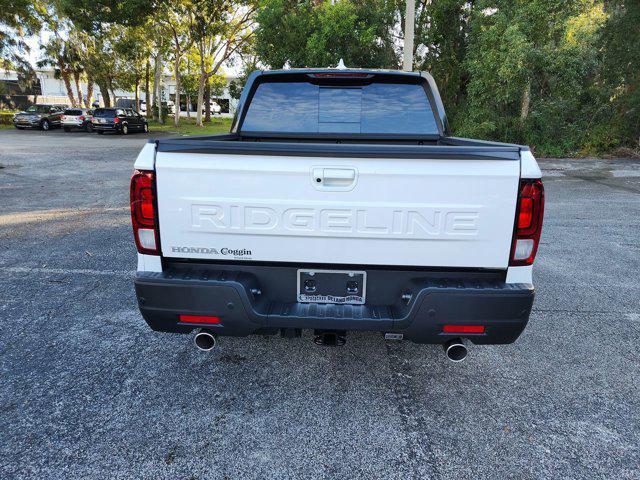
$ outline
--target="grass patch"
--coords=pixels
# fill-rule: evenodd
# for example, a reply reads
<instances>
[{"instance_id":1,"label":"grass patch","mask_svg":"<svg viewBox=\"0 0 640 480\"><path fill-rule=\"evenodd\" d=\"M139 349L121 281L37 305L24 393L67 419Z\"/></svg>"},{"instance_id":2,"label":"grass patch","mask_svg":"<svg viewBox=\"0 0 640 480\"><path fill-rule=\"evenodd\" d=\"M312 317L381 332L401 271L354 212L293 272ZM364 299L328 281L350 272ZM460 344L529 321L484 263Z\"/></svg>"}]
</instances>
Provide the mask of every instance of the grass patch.
<instances>
[{"instance_id":1,"label":"grass patch","mask_svg":"<svg viewBox=\"0 0 640 480\"><path fill-rule=\"evenodd\" d=\"M180 124L177 128L173 122L173 117L169 117L164 125L154 121L149 121L149 130L151 133L158 132L164 132L179 135L198 135L217 134L228 133L232 122L232 118L212 118L211 123L204 123L203 127L196 127L195 118L180 118Z\"/></svg>"}]
</instances>

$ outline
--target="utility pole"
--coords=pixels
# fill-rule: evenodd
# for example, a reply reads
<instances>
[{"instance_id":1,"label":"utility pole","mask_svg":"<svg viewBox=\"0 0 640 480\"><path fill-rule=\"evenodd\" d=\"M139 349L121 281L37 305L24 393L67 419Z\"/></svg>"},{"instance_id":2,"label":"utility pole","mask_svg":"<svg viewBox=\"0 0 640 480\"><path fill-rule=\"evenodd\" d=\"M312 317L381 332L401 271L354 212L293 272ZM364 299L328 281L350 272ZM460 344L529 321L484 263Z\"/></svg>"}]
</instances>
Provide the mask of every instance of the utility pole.
<instances>
[{"instance_id":1,"label":"utility pole","mask_svg":"<svg viewBox=\"0 0 640 480\"><path fill-rule=\"evenodd\" d=\"M412 71L413 67L413 58L414 36L415 12L415 0L406 0L406 4L404 36L403 63L403 70L408 71Z\"/></svg>"}]
</instances>

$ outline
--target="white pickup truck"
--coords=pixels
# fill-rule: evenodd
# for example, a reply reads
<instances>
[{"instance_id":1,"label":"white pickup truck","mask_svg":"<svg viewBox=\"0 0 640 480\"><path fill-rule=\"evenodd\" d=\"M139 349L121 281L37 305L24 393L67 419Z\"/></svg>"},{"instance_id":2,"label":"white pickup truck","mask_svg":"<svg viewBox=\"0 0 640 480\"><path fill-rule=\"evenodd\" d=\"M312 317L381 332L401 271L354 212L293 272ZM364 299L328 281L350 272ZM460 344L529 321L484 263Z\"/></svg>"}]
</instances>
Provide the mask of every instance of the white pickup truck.
<instances>
[{"instance_id":1,"label":"white pickup truck","mask_svg":"<svg viewBox=\"0 0 640 480\"><path fill-rule=\"evenodd\" d=\"M464 360L467 352L463 339L479 344L514 343L527 324L533 300L532 267L540 236L545 202L540 170L528 147L451 137L442 101L430 74L378 70L296 69L253 73L247 81L230 134L163 139L149 142L138 155L131 183L131 209L138 264L135 286L140 309L149 326L156 331L186 333L197 330L196 345L206 350L214 347L217 335L279 334L296 338L304 330L314 330L316 344L343 344L348 330L380 331L387 339L444 345L449 359Z\"/></svg>"}]
</instances>

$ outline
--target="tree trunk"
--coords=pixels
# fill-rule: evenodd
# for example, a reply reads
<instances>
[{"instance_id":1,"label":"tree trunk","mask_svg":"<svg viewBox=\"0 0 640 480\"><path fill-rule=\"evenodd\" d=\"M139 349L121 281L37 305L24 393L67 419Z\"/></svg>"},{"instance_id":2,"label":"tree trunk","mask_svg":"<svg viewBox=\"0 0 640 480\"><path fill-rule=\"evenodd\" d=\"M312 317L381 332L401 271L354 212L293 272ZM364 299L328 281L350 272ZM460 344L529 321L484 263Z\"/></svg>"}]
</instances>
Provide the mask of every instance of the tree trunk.
<instances>
[{"instance_id":1,"label":"tree trunk","mask_svg":"<svg viewBox=\"0 0 640 480\"><path fill-rule=\"evenodd\" d=\"M190 118L191 104L191 97L189 93L187 93L186 96L186 110L187 118Z\"/></svg>"},{"instance_id":2,"label":"tree trunk","mask_svg":"<svg viewBox=\"0 0 640 480\"><path fill-rule=\"evenodd\" d=\"M91 108L92 99L94 86L93 83L93 78L89 75L87 75L87 95L85 104L86 108Z\"/></svg>"},{"instance_id":3,"label":"tree trunk","mask_svg":"<svg viewBox=\"0 0 640 480\"><path fill-rule=\"evenodd\" d=\"M523 93L521 105L520 119L520 123L523 124L527 119L529 114L531 97L531 80L529 80L526 85Z\"/></svg>"},{"instance_id":4,"label":"tree trunk","mask_svg":"<svg viewBox=\"0 0 640 480\"><path fill-rule=\"evenodd\" d=\"M115 93L115 89L113 85L113 79L110 77L109 76L106 80L107 82L108 88L111 94L111 96L113 100L113 105L115 106L117 102L117 98Z\"/></svg>"},{"instance_id":5,"label":"tree trunk","mask_svg":"<svg viewBox=\"0 0 640 480\"><path fill-rule=\"evenodd\" d=\"M110 97L107 83L103 80L96 81L98 85L103 98L104 107L109 108L111 107L111 101Z\"/></svg>"},{"instance_id":6,"label":"tree trunk","mask_svg":"<svg viewBox=\"0 0 640 480\"><path fill-rule=\"evenodd\" d=\"M147 58L145 70L145 94L146 112L146 116L149 121L152 117L151 99L150 86L150 62L149 58Z\"/></svg>"},{"instance_id":7,"label":"tree trunk","mask_svg":"<svg viewBox=\"0 0 640 480\"><path fill-rule=\"evenodd\" d=\"M70 77L69 78L69 73L66 69L60 68L61 77L65 85L66 91L72 107L76 107L76 100L72 89Z\"/></svg>"},{"instance_id":8,"label":"tree trunk","mask_svg":"<svg viewBox=\"0 0 640 480\"><path fill-rule=\"evenodd\" d=\"M161 83L162 79L162 52L158 51L156 58L155 64L154 81L154 100L156 107L156 112L153 114L155 119L157 114L157 120L161 123L163 123L162 112L162 102L161 97L162 91L162 87Z\"/></svg>"},{"instance_id":9,"label":"tree trunk","mask_svg":"<svg viewBox=\"0 0 640 480\"><path fill-rule=\"evenodd\" d=\"M211 100L211 92L210 83L211 82L207 81L205 87L204 97L205 109L205 120L203 120L207 123L211 122L210 108Z\"/></svg>"},{"instance_id":10,"label":"tree trunk","mask_svg":"<svg viewBox=\"0 0 640 480\"><path fill-rule=\"evenodd\" d=\"M176 57L174 65L174 73L176 85L175 86L174 111L174 124L177 128L179 126L180 114L180 87L181 89L180 80L180 72L179 68L180 64L180 55L176 52Z\"/></svg>"},{"instance_id":11,"label":"tree trunk","mask_svg":"<svg viewBox=\"0 0 640 480\"><path fill-rule=\"evenodd\" d=\"M197 126L201 127L203 126L202 119L202 115L204 94L206 78L206 74L201 73L199 77L198 94L197 102L196 123Z\"/></svg>"},{"instance_id":12,"label":"tree trunk","mask_svg":"<svg viewBox=\"0 0 640 480\"><path fill-rule=\"evenodd\" d=\"M136 112L139 112L140 108L140 90L139 92L140 84L140 78L136 77L134 89L134 99L135 108Z\"/></svg>"},{"instance_id":13,"label":"tree trunk","mask_svg":"<svg viewBox=\"0 0 640 480\"><path fill-rule=\"evenodd\" d=\"M78 107L82 107L83 103L83 99L82 92L80 85L80 73L78 72L74 72L74 80L77 94L78 102Z\"/></svg>"}]
</instances>

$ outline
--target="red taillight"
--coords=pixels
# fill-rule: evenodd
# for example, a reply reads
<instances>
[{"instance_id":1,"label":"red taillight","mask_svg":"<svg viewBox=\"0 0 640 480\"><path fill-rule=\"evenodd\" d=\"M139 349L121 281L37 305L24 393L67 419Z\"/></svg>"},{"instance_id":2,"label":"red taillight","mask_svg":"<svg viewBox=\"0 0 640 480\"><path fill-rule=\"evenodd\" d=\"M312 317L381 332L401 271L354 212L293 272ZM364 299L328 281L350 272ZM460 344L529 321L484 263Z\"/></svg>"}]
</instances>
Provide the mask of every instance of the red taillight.
<instances>
[{"instance_id":1,"label":"red taillight","mask_svg":"<svg viewBox=\"0 0 640 480\"><path fill-rule=\"evenodd\" d=\"M117 117L114 118L114 123L119 123L120 121L121 120Z\"/></svg>"},{"instance_id":2,"label":"red taillight","mask_svg":"<svg viewBox=\"0 0 640 480\"><path fill-rule=\"evenodd\" d=\"M514 233L511 251L510 262L510 266L524 266L532 264L536 255L542 227L544 208L544 188L541 180L537 179L521 180L516 213L515 231Z\"/></svg>"},{"instance_id":3,"label":"red taillight","mask_svg":"<svg viewBox=\"0 0 640 480\"><path fill-rule=\"evenodd\" d=\"M220 324L220 318L217 316L192 315L191 315L179 314L179 320L181 323L202 324Z\"/></svg>"},{"instance_id":4,"label":"red taillight","mask_svg":"<svg viewBox=\"0 0 640 480\"><path fill-rule=\"evenodd\" d=\"M458 333L477 334L481 334L485 332L485 327L481 325L444 325L443 329L443 333Z\"/></svg>"},{"instance_id":5,"label":"red taillight","mask_svg":"<svg viewBox=\"0 0 640 480\"><path fill-rule=\"evenodd\" d=\"M146 254L159 255L159 238L157 226L155 204L155 191L154 172L150 171L141 171L135 170L131 179L130 194L130 201L132 221L134 236L138 252Z\"/></svg>"},{"instance_id":6,"label":"red taillight","mask_svg":"<svg viewBox=\"0 0 640 480\"><path fill-rule=\"evenodd\" d=\"M80 117L79 115L79 120L84 121L85 119L85 118L82 114Z\"/></svg>"}]
</instances>

